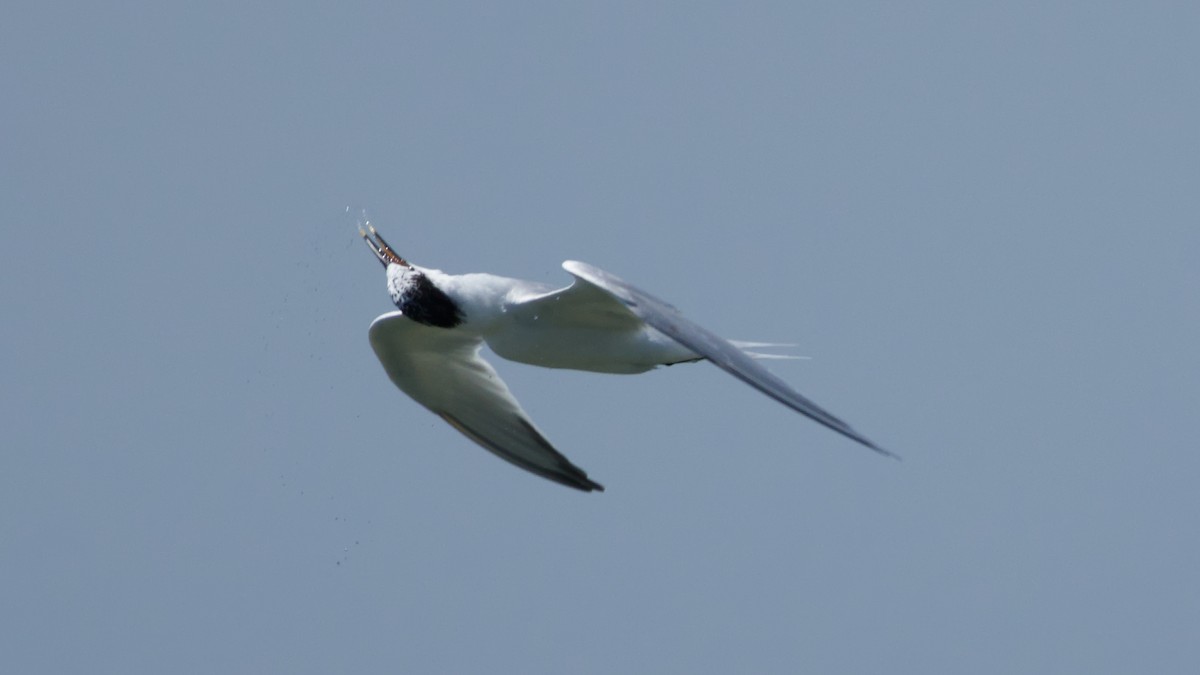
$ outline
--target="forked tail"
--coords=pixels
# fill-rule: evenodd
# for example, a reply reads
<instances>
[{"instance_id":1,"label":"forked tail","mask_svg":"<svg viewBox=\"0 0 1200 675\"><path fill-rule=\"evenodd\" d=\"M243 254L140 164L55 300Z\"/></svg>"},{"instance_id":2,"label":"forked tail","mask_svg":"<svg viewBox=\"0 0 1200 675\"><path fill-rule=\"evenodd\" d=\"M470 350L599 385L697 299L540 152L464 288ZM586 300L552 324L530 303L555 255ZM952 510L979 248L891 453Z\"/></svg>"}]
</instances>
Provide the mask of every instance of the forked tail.
<instances>
[{"instance_id":1,"label":"forked tail","mask_svg":"<svg viewBox=\"0 0 1200 675\"><path fill-rule=\"evenodd\" d=\"M806 356L755 351L754 350L767 348L780 349L795 349L797 345L790 343L776 343L749 341L730 340L729 342L748 355L756 359L797 360L807 360L812 357Z\"/></svg>"}]
</instances>

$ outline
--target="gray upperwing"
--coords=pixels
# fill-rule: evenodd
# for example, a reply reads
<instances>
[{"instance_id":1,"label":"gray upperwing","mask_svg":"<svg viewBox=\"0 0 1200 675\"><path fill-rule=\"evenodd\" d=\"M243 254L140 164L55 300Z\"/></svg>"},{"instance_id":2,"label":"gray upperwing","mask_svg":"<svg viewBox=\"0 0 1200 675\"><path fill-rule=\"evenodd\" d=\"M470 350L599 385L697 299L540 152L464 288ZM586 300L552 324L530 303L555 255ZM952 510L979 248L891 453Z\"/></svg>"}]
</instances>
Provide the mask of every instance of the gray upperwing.
<instances>
[{"instance_id":1,"label":"gray upperwing","mask_svg":"<svg viewBox=\"0 0 1200 675\"><path fill-rule=\"evenodd\" d=\"M562 266L570 273L611 293L646 323L704 357L722 369L788 407L841 434L883 455L899 459L898 455L882 448L854 430L847 424L792 388L730 342L683 317L675 307L631 285L618 277L593 266L576 261L566 261Z\"/></svg>"}]
</instances>

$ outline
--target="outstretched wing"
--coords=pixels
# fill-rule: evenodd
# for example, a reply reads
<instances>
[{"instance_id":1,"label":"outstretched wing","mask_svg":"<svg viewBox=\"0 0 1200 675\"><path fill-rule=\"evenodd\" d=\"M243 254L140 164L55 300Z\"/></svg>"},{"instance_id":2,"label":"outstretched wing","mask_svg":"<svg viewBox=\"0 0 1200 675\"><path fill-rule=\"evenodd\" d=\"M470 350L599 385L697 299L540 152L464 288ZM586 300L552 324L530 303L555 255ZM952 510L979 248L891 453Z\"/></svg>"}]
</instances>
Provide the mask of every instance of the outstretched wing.
<instances>
[{"instance_id":1,"label":"outstretched wing","mask_svg":"<svg viewBox=\"0 0 1200 675\"><path fill-rule=\"evenodd\" d=\"M417 402L429 409L476 443L511 463L547 479L584 491L603 490L601 485L589 479L585 472L571 463L548 442L525 413L497 373L479 354L481 343L477 338L451 330L421 325L397 311L380 316L370 325L369 336L372 347L393 383Z\"/></svg>"},{"instance_id":2,"label":"outstretched wing","mask_svg":"<svg viewBox=\"0 0 1200 675\"><path fill-rule=\"evenodd\" d=\"M631 285L614 275L582 262L566 260L562 267L577 278L609 293L646 323L700 355L744 382L799 413L884 455L899 458L895 454L880 447L782 381L733 344L685 318L671 305Z\"/></svg>"},{"instance_id":3,"label":"outstretched wing","mask_svg":"<svg viewBox=\"0 0 1200 675\"><path fill-rule=\"evenodd\" d=\"M578 277L568 287L551 290L538 289L538 292L516 298L507 309L513 317L527 319L535 317L542 321L559 325L612 330L639 330L644 322L609 291Z\"/></svg>"}]
</instances>

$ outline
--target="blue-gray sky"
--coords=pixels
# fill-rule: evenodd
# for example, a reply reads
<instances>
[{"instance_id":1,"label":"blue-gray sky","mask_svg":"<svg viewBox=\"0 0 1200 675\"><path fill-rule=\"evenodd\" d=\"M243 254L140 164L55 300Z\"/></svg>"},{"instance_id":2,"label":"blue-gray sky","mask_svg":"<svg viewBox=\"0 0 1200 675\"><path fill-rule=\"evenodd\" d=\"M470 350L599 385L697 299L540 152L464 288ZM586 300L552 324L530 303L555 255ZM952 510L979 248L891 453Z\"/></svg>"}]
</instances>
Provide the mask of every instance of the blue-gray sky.
<instances>
[{"instance_id":1,"label":"blue-gray sky","mask_svg":"<svg viewBox=\"0 0 1200 675\"><path fill-rule=\"evenodd\" d=\"M0 24L0 157L3 416L0 437L0 666L6 672L160 673L165 672L1191 672L1200 658L1200 458L1200 271L1200 12L1194 3L555 3L315 5L18 3ZM389 307L380 268L357 239L344 207L363 209L403 254L422 265L567 283L560 261L580 258L628 278L729 338L795 341L813 361L770 364L786 380L906 459L890 462L800 417L704 364L631 377L547 371L498 361L502 375L549 437L609 491L585 496L500 463L392 388L368 348L366 325Z\"/></svg>"}]
</instances>

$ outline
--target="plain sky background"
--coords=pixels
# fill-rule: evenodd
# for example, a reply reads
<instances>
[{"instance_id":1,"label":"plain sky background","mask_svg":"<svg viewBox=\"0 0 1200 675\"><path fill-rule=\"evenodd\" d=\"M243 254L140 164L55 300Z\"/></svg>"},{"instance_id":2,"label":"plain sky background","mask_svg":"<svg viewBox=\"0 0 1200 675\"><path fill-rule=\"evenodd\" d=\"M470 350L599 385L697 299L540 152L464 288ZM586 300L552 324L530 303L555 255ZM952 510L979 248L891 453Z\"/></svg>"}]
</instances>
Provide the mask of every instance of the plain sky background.
<instances>
[{"instance_id":1,"label":"plain sky background","mask_svg":"<svg viewBox=\"0 0 1200 675\"><path fill-rule=\"evenodd\" d=\"M0 669L5 672L172 673L488 672L1192 673L1200 662L1200 270L1200 11L1195 3L266 3L69 3L9 2L0 25L0 261L2 417L0 421ZM391 387L369 348L366 327L390 306L381 269L353 232L361 208L407 258L451 272L486 271L565 285L562 259L588 260L672 302L698 322L730 338L793 341L814 360L769 364L777 374L906 460L891 462L797 415L703 363L631 377L557 372L498 361L502 375L552 441L609 490L589 496L528 475L490 456Z\"/></svg>"}]
</instances>

